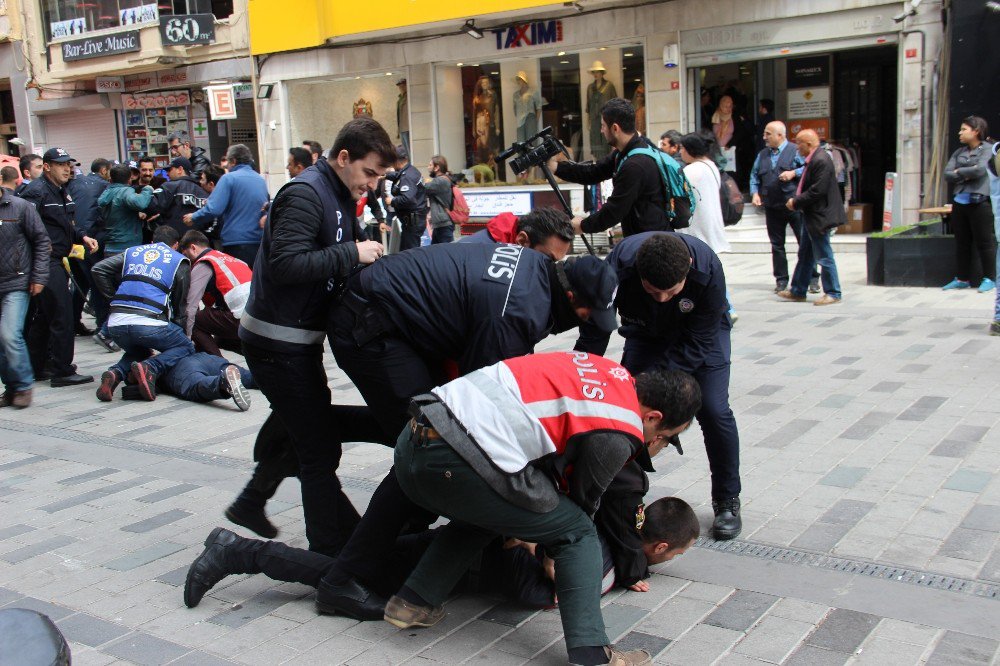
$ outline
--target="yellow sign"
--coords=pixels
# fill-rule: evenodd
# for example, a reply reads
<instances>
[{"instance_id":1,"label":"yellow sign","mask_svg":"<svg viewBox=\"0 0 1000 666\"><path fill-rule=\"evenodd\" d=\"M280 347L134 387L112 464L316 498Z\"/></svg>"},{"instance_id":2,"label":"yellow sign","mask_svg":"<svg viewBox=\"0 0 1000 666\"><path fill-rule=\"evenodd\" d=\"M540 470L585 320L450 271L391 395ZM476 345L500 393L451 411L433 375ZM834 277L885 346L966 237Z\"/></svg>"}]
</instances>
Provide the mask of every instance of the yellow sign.
<instances>
[{"instance_id":1,"label":"yellow sign","mask_svg":"<svg viewBox=\"0 0 1000 666\"><path fill-rule=\"evenodd\" d=\"M305 0L291 7L286 0L249 0L251 52L255 55L317 47L331 39L427 24L442 21L456 21L455 31L469 18L481 18L496 13L548 6L562 6L561 2L530 0L477 0L473 14L467 13L470 9L460 4L438 0L375 0L366 4L362 12L356 4L326 0Z\"/></svg>"}]
</instances>

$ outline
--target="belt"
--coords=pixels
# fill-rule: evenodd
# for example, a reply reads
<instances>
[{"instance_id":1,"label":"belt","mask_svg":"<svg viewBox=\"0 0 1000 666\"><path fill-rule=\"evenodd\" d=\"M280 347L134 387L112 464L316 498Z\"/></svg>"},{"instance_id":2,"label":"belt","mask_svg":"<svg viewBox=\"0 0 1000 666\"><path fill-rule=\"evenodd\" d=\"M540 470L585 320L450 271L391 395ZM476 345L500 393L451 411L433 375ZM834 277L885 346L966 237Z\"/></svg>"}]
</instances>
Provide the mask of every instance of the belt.
<instances>
[{"instance_id":1,"label":"belt","mask_svg":"<svg viewBox=\"0 0 1000 666\"><path fill-rule=\"evenodd\" d=\"M409 425L412 433L421 439L426 440L437 440L441 439L440 433L433 428L419 424L416 419L411 419Z\"/></svg>"}]
</instances>

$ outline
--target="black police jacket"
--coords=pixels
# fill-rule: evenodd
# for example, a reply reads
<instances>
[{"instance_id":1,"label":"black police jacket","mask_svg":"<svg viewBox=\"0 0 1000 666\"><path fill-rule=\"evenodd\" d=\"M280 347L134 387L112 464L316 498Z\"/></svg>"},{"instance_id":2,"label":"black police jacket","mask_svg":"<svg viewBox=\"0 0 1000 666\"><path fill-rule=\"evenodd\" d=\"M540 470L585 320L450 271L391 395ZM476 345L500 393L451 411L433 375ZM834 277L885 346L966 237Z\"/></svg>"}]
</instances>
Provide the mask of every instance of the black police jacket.
<instances>
[{"instance_id":1,"label":"black police jacket","mask_svg":"<svg viewBox=\"0 0 1000 666\"><path fill-rule=\"evenodd\" d=\"M634 459L628 463L615 476L601 498L601 503L594 517L595 524L610 548L616 574L616 585L627 587L649 576L648 563L644 551L638 523L645 496L649 489L648 476Z\"/></svg>"},{"instance_id":2,"label":"black police jacket","mask_svg":"<svg viewBox=\"0 0 1000 666\"><path fill-rule=\"evenodd\" d=\"M76 205L75 216L76 228L89 235L99 232L103 227L103 220L97 201L101 194L109 186L109 182L93 172L84 176L75 178L67 184L67 188Z\"/></svg>"},{"instance_id":3,"label":"black police jacket","mask_svg":"<svg viewBox=\"0 0 1000 666\"><path fill-rule=\"evenodd\" d=\"M83 242L84 232L75 226L75 202L65 187L56 187L45 175L30 182L20 195L24 199L34 204L50 238L52 258L58 260L68 256L73 244Z\"/></svg>"},{"instance_id":4,"label":"black police jacket","mask_svg":"<svg viewBox=\"0 0 1000 666\"><path fill-rule=\"evenodd\" d=\"M202 188L198 180L192 176L187 176L163 183L161 187L155 190L153 194L153 201L147 213L151 215L159 214L160 217L155 224L172 226L181 235L194 228L183 223L184 215L193 213L203 207L208 197L208 193Z\"/></svg>"},{"instance_id":5,"label":"black police jacket","mask_svg":"<svg viewBox=\"0 0 1000 666\"><path fill-rule=\"evenodd\" d=\"M419 216L425 215L427 210L427 197L423 181L418 169L411 164L407 165L400 173L400 177L392 184L391 191L393 209L398 216L403 216L415 214Z\"/></svg>"}]
</instances>

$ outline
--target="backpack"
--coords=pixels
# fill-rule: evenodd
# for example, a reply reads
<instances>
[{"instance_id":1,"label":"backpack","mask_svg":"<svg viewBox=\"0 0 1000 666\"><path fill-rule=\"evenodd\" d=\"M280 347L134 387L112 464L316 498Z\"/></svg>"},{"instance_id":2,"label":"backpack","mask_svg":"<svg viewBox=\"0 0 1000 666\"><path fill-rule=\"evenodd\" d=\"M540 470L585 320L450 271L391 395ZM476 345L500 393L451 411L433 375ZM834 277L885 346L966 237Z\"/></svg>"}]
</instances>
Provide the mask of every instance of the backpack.
<instances>
[{"instance_id":1,"label":"backpack","mask_svg":"<svg viewBox=\"0 0 1000 666\"><path fill-rule=\"evenodd\" d=\"M743 197L735 180L726 171L721 171L719 193L724 226L732 226L738 223L741 219L743 212L744 204Z\"/></svg>"},{"instance_id":2,"label":"backpack","mask_svg":"<svg viewBox=\"0 0 1000 666\"><path fill-rule=\"evenodd\" d=\"M448 214L454 224L459 224L468 223L470 210L463 193L459 187L452 185L452 205L449 207Z\"/></svg>"},{"instance_id":3,"label":"backpack","mask_svg":"<svg viewBox=\"0 0 1000 666\"><path fill-rule=\"evenodd\" d=\"M651 157L657 165L665 190L667 206L666 213L672 229L685 228L689 226L690 218L694 211L696 203L693 189L676 160L659 150L648 145L628 151L615 169L615 176L630 155L645 155Z\"/></svg>"}]
</instances>

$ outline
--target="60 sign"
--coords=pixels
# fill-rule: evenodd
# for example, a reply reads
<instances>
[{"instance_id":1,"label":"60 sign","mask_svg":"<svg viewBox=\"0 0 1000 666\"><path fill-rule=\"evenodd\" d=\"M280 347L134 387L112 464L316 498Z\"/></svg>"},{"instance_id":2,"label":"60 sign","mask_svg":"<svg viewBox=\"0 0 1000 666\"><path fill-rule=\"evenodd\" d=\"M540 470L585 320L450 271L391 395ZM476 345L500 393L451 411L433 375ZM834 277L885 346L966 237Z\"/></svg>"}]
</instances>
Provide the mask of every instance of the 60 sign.
<instances>
[{"instance_id":1,"label":"60 sign","mask_svg":"<svg viewBox=\"0 0 1000 666\"><path fill-rule=\"evenodd\" d=\"M161 17L161 36L164 42L173 45L183 45L208 44L214 42L214 16L210 14L197 14L195 15L167 16Z\"/></svg>"}]
</instances>

